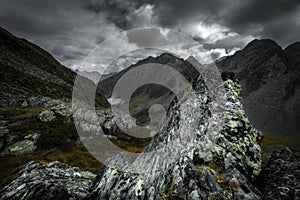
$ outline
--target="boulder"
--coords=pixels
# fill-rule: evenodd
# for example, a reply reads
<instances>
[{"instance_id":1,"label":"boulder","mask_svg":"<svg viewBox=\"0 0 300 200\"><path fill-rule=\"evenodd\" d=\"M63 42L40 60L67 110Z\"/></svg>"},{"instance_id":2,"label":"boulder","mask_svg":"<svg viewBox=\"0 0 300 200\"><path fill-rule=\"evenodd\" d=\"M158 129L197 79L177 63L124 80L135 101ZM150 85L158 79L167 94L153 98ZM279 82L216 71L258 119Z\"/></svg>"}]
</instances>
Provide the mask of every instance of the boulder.
<instances>
[{"instance_id":1,"label":"boulder","mask_svg":"<svg viewBox=\"0 0 300 200\"><path fill-rule=\"evenodd\" d=\"M293 151L286 147L284 147L275 151L274 151L267 165L258 178L257 181L258 188L262 191L263 197L264 199L277 200L300 199L300 152Z\"/></svg>"},{"instance_id":2,"label":"boulder","mask_svg":"<svg viewBox=\"0 0 300 200\"><path fill-rule=\"evenodd\" d=\"M91 180L96 176L93 173L85 171L80 171L79 168L69 166L65 164L58 162L54 162L47 164L39 163L41 162L32 161L25 165L22 171L20 176L1 190L0 191L0 199L24 199L28 200L33 199L82 199L88 194L89 188L92 182Z\"/></svg>"}]
</instances>

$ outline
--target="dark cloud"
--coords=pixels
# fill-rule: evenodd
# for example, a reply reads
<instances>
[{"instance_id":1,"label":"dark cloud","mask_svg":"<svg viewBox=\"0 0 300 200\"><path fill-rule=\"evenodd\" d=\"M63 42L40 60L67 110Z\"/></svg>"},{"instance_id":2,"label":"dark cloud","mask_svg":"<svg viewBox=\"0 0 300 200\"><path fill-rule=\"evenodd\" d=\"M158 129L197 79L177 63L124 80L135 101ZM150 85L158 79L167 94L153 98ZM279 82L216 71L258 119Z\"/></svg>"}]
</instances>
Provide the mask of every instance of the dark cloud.
<instances>
[{"instance_id":1,"label":"dark cloud","mask_svg":"<svg viewBox=\"0 0 300 200\"><path fill-rule=\"evenodd\" d=\"M157 45L157 44L161 45L165 45L169 44L167 42L159 30L160 29L151 28L149 28L145 30L144 29L133 31L134 32L129 31L127 35L128 39L129 39L129 43L134 43L142 47L152 47Z\"/></svg>"},{"instance_id":2,"label":"dark cloud","mask_svg":"<svg viewBox=\"0 0 300 200\"><path fill-rule=\"evenodd\" d=\"M287 44L299 39L299 20L298 23L293 19L295 18L299 19L300 16L294 16L298 13L300 13L300 1L294 0L274 0L270 1L266 0L247 0L242 2L244 3L237 4L227 9L223 14L220 22L226 26L239 33L248 34L246 33L256 36L264 37L273 39L283 45L287 45Z\"/></svg>"},{"instance_id":3,"label":"dark cloud","mask_svg":"<svg viewBox=\"0 0 300 200\"><path fill-rule=\"evenodd\" d=\"M45 0L41 1L33 0L2 0L0 8L0 25L17 35L28 39L40 45L52 53L55 57L68 66L77 64L100 42L104 39L123 30L148 26L161 26L181 31L193 37L203 44L208 51L216 53L212 56L217 58L221 52L228 52L229 50L241 48L248 42L256 37L273 39L284 46L299 40L300 30L300 1L296 0L182 0L88 0ZM151 43L155 35L150 35L147 42Z\"/></svg>"},{"instance_id":4,"label":"dark cloud","mask_svg":"<svg viewBox=\"0 0 300 200\"><path fill-rule=\"evenodd\" d=\"M276 21L279 19L288 17L291 13L295 12L299 8L297 8L300 4L300 2L296 0L274 0L270 1L266 0L247 0L242 3L236 5L225 13L226 14L225 19L225 23L233 27L244 29L250 24L265 24L271 21Z\"/></svg>"},{"instance_id":5,"label":"dark cloud","mask_svg":"<svg viewBox=\"0 0 300 200\"><path fill-rule=\"evenodd\" d=\"M72 67L73 64L77 64L100 42L105 38L119 31L119 28L113 23L108 23L106 14L92 12L86 9L87 1L75 0L60 1L58 0L46 1L26 0L22 1L14 0L4 0L0 8L0 25L9 30L18 36L23 37L41 46L52 53L55 57L69 67Z\"/></svg>"}]
</instances>

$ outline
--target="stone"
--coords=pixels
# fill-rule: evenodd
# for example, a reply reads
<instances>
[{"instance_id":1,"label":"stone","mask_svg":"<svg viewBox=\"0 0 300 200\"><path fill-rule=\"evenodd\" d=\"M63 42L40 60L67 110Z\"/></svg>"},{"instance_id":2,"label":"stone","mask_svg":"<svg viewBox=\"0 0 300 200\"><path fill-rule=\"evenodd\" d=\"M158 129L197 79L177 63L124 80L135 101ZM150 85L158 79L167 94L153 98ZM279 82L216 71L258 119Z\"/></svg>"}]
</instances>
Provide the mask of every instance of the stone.
<instances>
[{"instance_id":1,"label":"stone","mask_svg":"<svg viewBox=\"0 0 300 200\"><path fill-rule=\"evenodd\" d=\"M41 162L31 161L25 165L21 172L20 176L12 182L0 190L0 199L27 199L25 200L36 199L82 199L87 196L90 187L92 182L91 180L96 176L92 173L87 171L81 171L75 167L71 167L58 161L47 164L39 163Z\"/></svg>"},{"instance_id":2,"label":"stone","mask_svg":"<svg viewBox=\"0 0 300 200\"><path fill-rule=\"evenodd\" d=\"M18 101L17 104L18 106L24 108L29 106L28 102L24 99L22 99Z\"/></svg>"},{"instance_id":3,"label":"stone","mask_svg":"<svg viewBox=\"0 0 300 200\"><path fill-rule=\"evenodd\" d=\"M34 141L27 139L15 143L8 147L2 152L5 154L20 154L31 153L35 151L36 149L36 147Z\"/></svg>"},{"instance_id":4,"label":"stone","mask_svg":"<svg viewBox=\"0 0 300 200\"><path fill-rule=\"evenodd\" d=\"M257 180L257 184L258 188L262 191L264 199L299 199L300 197L300 152L291 150L290 148L284 147L273 152L265 169L262 171Z\"/></svg>"},{"instance_id":5,"label":"stone","mask_svg":"<svg viewBox=\"0 0 300 200\"><path fill-rule=\"evenodd\" d=\"M39 113L38 117L41 121L46 122L52 121L52 120L56 118L55 115L56 114L52 111L50 110L46 110L44 111L40 113Z\"/></svg>"}]
</instances>

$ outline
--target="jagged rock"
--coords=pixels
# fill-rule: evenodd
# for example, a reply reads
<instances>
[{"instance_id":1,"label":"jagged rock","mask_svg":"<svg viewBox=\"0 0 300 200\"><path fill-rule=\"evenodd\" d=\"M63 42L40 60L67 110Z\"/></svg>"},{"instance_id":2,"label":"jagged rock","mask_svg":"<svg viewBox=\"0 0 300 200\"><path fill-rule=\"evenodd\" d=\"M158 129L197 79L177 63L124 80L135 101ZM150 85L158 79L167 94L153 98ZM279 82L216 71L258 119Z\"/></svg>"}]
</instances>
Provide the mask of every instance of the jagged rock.
<instances>
[{"instance_id":1,"label":"jagged rock","mask_svg":"<svg viewBox=\"0 0 300 200\"><path fill-rule=\"evenodd\" d=\"M126 163L120 154L112 158L107 161L108 167L101 170L93 185L91 195L87 198L92 199L203 199L260 199L260 193L254 187L252 183L255 177L259 174L261 166L261 151L260 147L257 143L261 140L261 133L254 129L246 118L241 104L240 93L241 89L238 84L230 80L224 81L225 92L222 97L226 100L223 112L211 114L211 110L214 108L215 102L211 102L205 85L200 78L195 87L194 98L188 98L181 106L176 103L169 109L164 127L152 140L143 153L136 158L138 162L130 163ZM189 136L195 134L195 138L186 143L184 148L180 152L175 152L179 149L167 146L173 145L172 140L178 141L175 139ZM129 171L125 171L112 167L121 165L125 167L121 169L129 168L141 170L141 173L133 173ZM165 155L146 154L158 149L163 149L162 154L169 153L163 157ZM174 162L170 162L171 158L178 153L180 156ZM185 120L178 121L178 114L180 106L180 116ZM197 126L196 130L192 130L188 127ZM161 155L163 159L159 160ZM208 127L216 127L211 129Z\"/></svg>"},{"instance_id":2,"label":"jagged rock","mask_svg":"<svg viewBox=\"0 0 300 200\"><path fill-rule=\"evenodd\" d=\"M257 181L257 185L261 190L263 194L263 198L272 200L275 199L281 200L296 199L300 199L300 153L293 151L286 147L281 149L274 151L266 167L262 172L259 177Z\"/></svg>"},{"instance_id":3,"label":"jagged rock","mask_svg":"<svg viewBox=\"0 0 300 200\"><path fill-rule=\"evenodd\" d=\"M82 199L88 194L88 190L92 182L91 180L96 176L92 173L87 171L81 171L75 167L71 167L65 164L58 162L54 162L47 164L32 161L25 165L22 171L20 176L1 190L0 191L0 199L27 199L25 200L34 199Z\"/></svg>"}]
</instances>

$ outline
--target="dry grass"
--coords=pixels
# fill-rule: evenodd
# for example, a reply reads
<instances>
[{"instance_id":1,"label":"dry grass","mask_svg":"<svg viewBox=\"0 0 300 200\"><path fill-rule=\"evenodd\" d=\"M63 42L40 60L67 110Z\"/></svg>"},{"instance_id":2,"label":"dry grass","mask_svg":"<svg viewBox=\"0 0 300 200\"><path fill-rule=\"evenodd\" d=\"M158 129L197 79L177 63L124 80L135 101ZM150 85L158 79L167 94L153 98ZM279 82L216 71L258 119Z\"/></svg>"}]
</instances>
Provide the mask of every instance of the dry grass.
<instances>
[{"instance_id":1,"label":"dry grass","mask_svg":"<svg viewBox=\"0 0 300 200\"><path fill-rule=\"evenodd\" d=\"M300 151L300 136L264 136L263 141L262 139L261 145L264 150L266 150L269 148L270 148L283 145L283 146L287 146L292 149Z\"/></svg>"},{"instance_id":2,"label":"dry grass","mask_svg":"<svg viewBox=\"0 0 300 200\"><path fill-rule=\"evenodd\" d=\"M279 137L273 136L274 137L268 136L264 136L263 141L262 139L261 145L264 147L265 146L285 144L288 142L288 138L283 137Z\"/></svg>"},{"instance_id":3,"label":"dry grass","mask_svg":"<svg viewBox=\"0 0 300 200\"><path fill-rule=\"evenodd\" d=\"M0 115L4 116L3 117L3 119L10 120L16 120L32 118L35 114L36 115L42 111L46 109L47 108L39 107L30 107L28 108L17 109L7 110L0 110Z\"/></svg>"},{"instance_id":4,"label":"dry grass","mask_svg":"<svg viewBox=\"0 0 300 200\"><path fill-rule=\"evenodd\" d=\"M71 166L76 166L83 170L87 170L93 172L93 173L97 173L101 165L101 162L99 161L90 154L82 144L80 144L65 152L60 150L54 152L47 155L42 161L47 162L55 161L56 160L67 164Z\"/></svg>"},{"instance_id":5,"label":"dry grass","mask_svg":"<svg viewBox=\"0 0 300 200\"><path fill-rule=\"evenodd\" d=\"M0 157L0 172L1 170L0 177L0 187L2 187L3 186L17 177L19 172L23 165L32 160L39 160L39 156L35 155L23 155L17 156L12 155L8 156Z\"/></svg>"}]
</instances>

